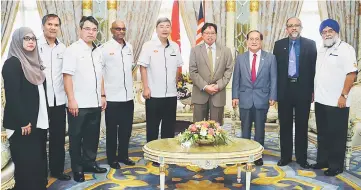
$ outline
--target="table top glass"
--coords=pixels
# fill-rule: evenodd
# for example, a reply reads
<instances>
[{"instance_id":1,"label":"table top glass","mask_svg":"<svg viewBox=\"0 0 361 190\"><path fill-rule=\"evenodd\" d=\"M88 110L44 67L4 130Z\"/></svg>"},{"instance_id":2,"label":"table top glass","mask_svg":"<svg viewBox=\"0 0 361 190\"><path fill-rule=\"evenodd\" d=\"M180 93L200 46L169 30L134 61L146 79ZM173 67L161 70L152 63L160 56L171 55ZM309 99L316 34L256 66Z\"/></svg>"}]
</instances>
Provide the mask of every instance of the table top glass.
<instances>
[{"instance_id":1,"label":"table top glass","mask_svg":"<svg viewBox=\"0 0 361 190\"><path fill-rule=\"evenodd\" d=\"M174 138L169 138L167 139L160 139L152 141L146 144L143 148L145 152L149 151L154 152L179 153L177 154L190 153L202 154L223 153L230 153L234 154L238 152L243 154L247 152L251 153L252 152L258 152L263 150L263 148L258 142L251 140L239 138L231 138L231 142L226 145L214 146L205 145L201 146L193 145L187 148L181 146L179 142Z\"/></svg>"}]
</instances>

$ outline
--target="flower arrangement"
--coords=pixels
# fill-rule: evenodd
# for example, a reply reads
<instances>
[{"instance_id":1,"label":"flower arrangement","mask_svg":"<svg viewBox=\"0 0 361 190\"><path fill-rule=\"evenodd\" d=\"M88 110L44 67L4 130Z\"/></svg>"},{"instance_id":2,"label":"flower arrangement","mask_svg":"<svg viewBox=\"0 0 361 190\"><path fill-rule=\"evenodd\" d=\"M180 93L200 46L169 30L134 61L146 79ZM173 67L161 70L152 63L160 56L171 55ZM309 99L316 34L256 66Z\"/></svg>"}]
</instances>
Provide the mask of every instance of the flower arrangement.
<instances>
[{"instance_id":1,"label":"flower arrangement","mask_svg":"<svg viewBox=\"0 0 361 190\"><path fill-rule=\"evenodd\" d=\"M177 99L180 100L186 99L191 97L191 89L188 88L189 85L193 83L192 82L188 73L184 74L183 73L179 76L177 84Z\"/></svg>"},{"instance_id":2,"label":"flower arrangement","mask_svg":"<svg viewBox=\"0 0 361 190\"><path fill-rule=\"evenodd\" d=\"M202 145L223 145L227 144L228 141L230 141L229 137L226 131L222 129L222 127L216 122L212 120L208 121L201 121L190 125L183 133L179 133L177 137L179 142L188 146L195 144Z\"/></svg>"}]
</instances>

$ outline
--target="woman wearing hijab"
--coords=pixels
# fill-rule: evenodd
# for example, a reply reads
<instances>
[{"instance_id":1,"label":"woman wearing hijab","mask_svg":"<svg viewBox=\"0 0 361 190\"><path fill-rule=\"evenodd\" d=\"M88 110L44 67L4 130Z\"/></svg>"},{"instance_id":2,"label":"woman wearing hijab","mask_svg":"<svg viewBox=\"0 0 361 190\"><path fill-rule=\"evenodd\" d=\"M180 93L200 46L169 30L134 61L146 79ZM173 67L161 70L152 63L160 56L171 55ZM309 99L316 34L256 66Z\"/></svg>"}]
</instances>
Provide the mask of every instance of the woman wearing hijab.
<instances>
[{"instance_id":1,"label":"woman wearing hijab","mask_svg":"<svg viewBox=\"0 0 361 190\"><path fill-rule=\"evenodd\" d=\"M14 31L9 51L8 58L5 62L2 70L2 74L4 81L4 85L6 101L4 109L4 116L3 125L7 130L12 158L15 165L15 190L41 190L46 189L47 181L46 136L48 125L47 103L45 91L45 76L43 70L42 62L40 58L36 42L36 38L32 30L26 27L22 27Z\"/></svg>"}]
</instances>

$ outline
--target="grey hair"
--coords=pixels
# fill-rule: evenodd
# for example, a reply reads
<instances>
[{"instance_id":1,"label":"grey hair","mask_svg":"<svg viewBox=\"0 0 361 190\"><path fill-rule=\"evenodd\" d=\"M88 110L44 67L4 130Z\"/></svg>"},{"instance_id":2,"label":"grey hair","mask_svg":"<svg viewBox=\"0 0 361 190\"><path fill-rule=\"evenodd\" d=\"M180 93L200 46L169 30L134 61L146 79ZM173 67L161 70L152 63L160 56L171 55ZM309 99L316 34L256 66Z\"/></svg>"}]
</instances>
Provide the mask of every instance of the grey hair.
<instances>
[{"instance_id":1,"label":"grey hair","mask_svg":"<svg viewBox=\"0 0 361 190\"><path fill-rule=\"evenodd\" d=\"M171 24L171 21L166 17L162 17L158 19L156 23L156 28L160 23L167 22L170 24Z\"/></svg>"},{"instance_id":2,"label":"grey hair","mask_svg":"<svg viewBox=\"0 0 361 190\"><path fill-rule=\"evenodd\" d=\"M289 20L294 18L298 20L300 22L301 28L302 26L302 22L298 17L295 16L288 18L286 22L286 27Z\"/></svg>"}]
</instances>

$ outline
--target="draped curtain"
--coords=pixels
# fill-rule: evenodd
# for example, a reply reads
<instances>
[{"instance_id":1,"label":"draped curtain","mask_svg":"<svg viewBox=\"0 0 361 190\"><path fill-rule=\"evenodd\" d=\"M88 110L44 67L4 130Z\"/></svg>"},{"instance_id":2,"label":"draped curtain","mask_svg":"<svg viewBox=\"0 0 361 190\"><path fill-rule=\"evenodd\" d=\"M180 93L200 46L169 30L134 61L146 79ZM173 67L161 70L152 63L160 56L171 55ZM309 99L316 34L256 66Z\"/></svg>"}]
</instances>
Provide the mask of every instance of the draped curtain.
<instances>
[{"instance_id":1,"label":"draped curtain","mask_svg":"<svg viewBox=\"0 0 361 190\"><path fill-rule=\"evenodd\" d=\"M1 52L1 56L2 56L6 48L6 46L11 34L15 18L18 11L19 3L19 1L1 1L1 48L2 46Z\"/></svg>"},{"instance_id":2,"label":"draped curtain","mask_svg":"<svg viewBox=\"0 0 361 190\"><path fill-rule=\"evenodd\" d=\"M138 60L143 44L147 41L151 39L156 26L156 22L158 17L162 1L149 1L144 0L140 1L118 1L117 10L117 18L126 22L127 31L126 36L126 40L130 42L133 45L134 61Z\"/></svg>"},{"instance_id":3,"label":"draped curtain","mask_svg":"<svg viewBox=\"0 0 361 190\"><path fill-rule=\"evenodd\" d=\"M226 0L221 0L219 1L206 1L203 5L205 12L205 22L209 22L217 24L217 42L223 45L226 45ZM179 1L180 11L186 31L189 40L192 47L194 47L196 38L198 23L198 19L200 4L201 1Z\"/></svg>"},{"instance_id":4,"label":"draped curtain","mask_svg":"<svg viewBox=\"0 0 361 190\"><path fill-rule=\"evenodd\" d=\"M67 46L78 40L78 35L79 23L81 19L82 15L82 1L77 1L57 0L45 1L41 0L37 0L37 3L40 17L42 18L44 15L52 13L58 15L61 20L61 26L60 33L58 37L60 41L64 43Z\"/></svg>"},{"instance_id":5,"label":"draped curtain","mask_svg":"<svg viewBox=\"0 0 361 190\"><path fill-rule=\"evenodd\" d=\"M361 1L324 1L319 3L319 7L326 4L328 17L335 20L339 22L340 28L340 38L344 41L353 46L356 52L358 63L358 67L360 71L361 67L361 17ZM358 78L359 82L361 79L361 73L359 73Z\"/></svg>"},{"instance_id":6,"label":"draped curtain","mask_svg":"<svg viewBox=\"0 0 361 190\"><path fill-rule=\"evenodd\" d=\"M267 51L272 52L273 51L274 43L278 40L286 37L287 35L286 30L285 32L286 27L286 23L287 19L294 16L298 17L301 11L303 1L280 1L268 0L266 1L260 1L258 26L259 30L263 35L264 39L263 40L263 49Z\"/></svg>"}]
</instances>

